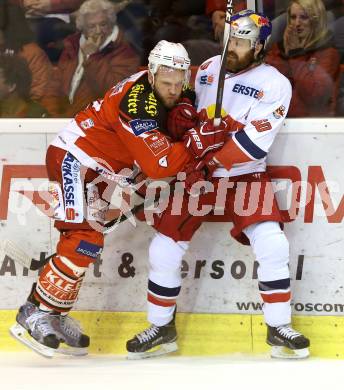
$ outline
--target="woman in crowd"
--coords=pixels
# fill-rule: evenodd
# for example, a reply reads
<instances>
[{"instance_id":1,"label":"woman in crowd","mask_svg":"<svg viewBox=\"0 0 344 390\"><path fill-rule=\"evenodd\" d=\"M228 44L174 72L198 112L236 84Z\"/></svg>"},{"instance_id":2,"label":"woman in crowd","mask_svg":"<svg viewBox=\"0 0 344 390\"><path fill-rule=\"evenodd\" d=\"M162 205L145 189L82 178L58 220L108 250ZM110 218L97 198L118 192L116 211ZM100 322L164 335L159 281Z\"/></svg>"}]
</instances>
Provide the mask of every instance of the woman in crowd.
<instances>
[{"instance_id":1,"label":"woman in crowd","mask_svg":"<svg viewBox=\"0 0 344 390\"><path fill-rule=\"evenodd\" d=\"M334 116L338 89L340 65L340 59L338 51L333 45L333 37L328 29L325 6L321 0L291 0L287 12L287 25L281 42L273 45L267 57L267 62L274 66L290 80L293 88L293 94L288 117L329 116Z\"/></svg>"}]
</instances>

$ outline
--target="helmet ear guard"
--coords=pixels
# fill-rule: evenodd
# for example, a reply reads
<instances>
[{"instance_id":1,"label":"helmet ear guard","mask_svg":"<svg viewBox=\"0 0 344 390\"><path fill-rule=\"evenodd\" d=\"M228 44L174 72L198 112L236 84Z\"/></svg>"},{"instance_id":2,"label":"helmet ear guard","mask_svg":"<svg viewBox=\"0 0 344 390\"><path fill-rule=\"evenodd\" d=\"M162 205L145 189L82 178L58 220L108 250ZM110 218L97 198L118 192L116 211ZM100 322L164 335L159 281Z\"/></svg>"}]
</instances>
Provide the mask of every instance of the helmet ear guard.
<instances>
[{"instance_id":1,"label":"helmet ear guard","mask_svg":"<svg viewBox=\"0 0 344 390\"><path fill-rule=\"evenodd\" d=\"M264 48L271 34L272 30L272 26L270 20L265 16L263 14L257 13L251 10L244 10L232 16L230 20L231 26L231 36L243 39L249 39L251 43L251 48L254 49L257 43L262 43Z\"/></svg>"},{"instance_id":2,"label":"helmet ear guard","mask_svg":"<svg viewBox=\"0 0 344 390\"><path fill-rule=\"evenodd\" d=\"M188 84L190 76L190 72L189 68L191 63L189 56L186 50L182 44L178 43L169 42L165 40L160 40L157 44L151 51L148 58L148 68L152 76L154 82L154 76L157 72L160 66L165 66L169 68L181 70L185 70L185 75L184 84Z\"/></svg>"}]
</instances>

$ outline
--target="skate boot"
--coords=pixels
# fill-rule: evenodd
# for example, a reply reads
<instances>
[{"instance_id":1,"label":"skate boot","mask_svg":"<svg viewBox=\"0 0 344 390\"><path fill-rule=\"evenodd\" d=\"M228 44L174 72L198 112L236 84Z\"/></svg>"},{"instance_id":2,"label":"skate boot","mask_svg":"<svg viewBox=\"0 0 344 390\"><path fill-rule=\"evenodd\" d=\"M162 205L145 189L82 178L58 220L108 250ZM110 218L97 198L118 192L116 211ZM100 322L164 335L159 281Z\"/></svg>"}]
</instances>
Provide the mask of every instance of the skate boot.
<instances>
[{"instance_id":1,"label":"skate boot","mask_svg":"<svg viewBox=\"0 0 344 390\"><path fill-rule=\"evenodd\" d=\"M76 356L82 356L87 354L87 348L89 344L89 337L82 333L77 321L68 316L63 316L54 312L48 312L40 310L34 303L28 301L21 306L17 314L16 319L17 323L10 328L10 334L19 341L39 354L45 357L51 358L57 353ZM67 348L60 348L60 342L66 343Z\"/></svg>"},{"instance_id":2,"label":"skate boot","mask_svg":"<svg viewBox=\"0 0 344 390\"><path fill-rule=\"evenodd\" d=\"M66 344L67 348L60 347L58 350L59 353L76 356L82 356L88 354L87 348L90 343L90 337L82 333L82 330L78 322L74 319L67 315L53 314L52 317L52 324L57 335L60 341Z\"/></svg>"},{"instance_id":3,"label":"skate boot","mask_svg":"<svg viewBox=\"0 0 344 390\"><path fill-rule=\"evenodd\" d=\"M271 357L280 358L287 358L294 359L307 358L309 355L309 351L310 341L305 336L300 333L296 331L289 325L285 325L276 327L272 327L267 324L267 343L272 346L271 353Z\"/></svg>"},{"instance_id":4,"label":"skate boot","mask_svg":"<svg viewBox=\"0 0 344 390\"><path fill-rule=\"evenodd\" d=\"M49 312L46 312L38 309L36 305L28 301L23 305L20 308L17 314L16 319L17 323L10 328L10 334L19 341L44 357L52 357L55 351L59 346L60 342L57 334L52 325L52 317Z\"/></svg>"},{"instance_id":5,"label":"skate boot","mask_svg":"<svg viewBox=\"0 0 344 390\"><path fill-rule=\"evenodd\" d=\"M175 324L175 319L173 318L171 322L166 325L162 326L151 325L151 326L127 342L126 346L128 353L127 358L131 360L140 359L159 356L165 354L177 351L178 347L176 342L177 334Z\"/></svg>"}]
</instances>

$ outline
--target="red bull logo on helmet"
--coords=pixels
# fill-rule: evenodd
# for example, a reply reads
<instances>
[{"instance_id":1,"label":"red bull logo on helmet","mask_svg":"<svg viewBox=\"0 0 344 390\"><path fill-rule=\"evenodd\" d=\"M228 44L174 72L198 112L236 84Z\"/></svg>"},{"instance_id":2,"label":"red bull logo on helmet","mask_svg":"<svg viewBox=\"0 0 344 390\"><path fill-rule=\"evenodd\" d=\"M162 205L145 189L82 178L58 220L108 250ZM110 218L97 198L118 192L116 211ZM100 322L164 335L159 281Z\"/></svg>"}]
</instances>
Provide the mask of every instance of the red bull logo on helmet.
<instances>
[{"instance_id":1,"label":"red bull logo on helmet","mask_svg":"<svg viewBox=\"0 0 344 390\"><path fill-rule=\"evenodd\" d=\"M257 27L268 26L270 25L270 23L269 19L263 16L255 14L250 15L250 17L253 20Z\"/></svg>"}]
</instances>

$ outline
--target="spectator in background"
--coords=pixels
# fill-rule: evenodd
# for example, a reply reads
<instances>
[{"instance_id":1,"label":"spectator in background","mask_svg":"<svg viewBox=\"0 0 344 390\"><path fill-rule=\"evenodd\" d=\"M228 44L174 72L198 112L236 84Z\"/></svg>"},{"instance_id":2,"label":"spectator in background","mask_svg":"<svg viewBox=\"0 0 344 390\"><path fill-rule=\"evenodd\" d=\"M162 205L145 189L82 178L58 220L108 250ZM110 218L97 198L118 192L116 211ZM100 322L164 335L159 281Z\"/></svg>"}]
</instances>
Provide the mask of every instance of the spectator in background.
<instances>
[{"instance_id":1,"label":"spectator in background","mask_svg":"<svg viewBox=\"0 0 344 390\"><path fill-rule=\"evenodd\" d=\"M339 54L337 49L333 47L333 38L327 26L326 11L322 0L291 0L287 12L287 26L284 32L283 41L273 45L267 57L266 61L275 67L290 80L293 88L293 94L289 111L289 117L326 116L333 116L335 112L339 73Z\"/></svg>"},{"instance_id":2,"label":"spectator in background","mask_svg":"<svg viewBox=\"0 0 344 390\"><path fill-rule=\"evenodd\" d=\"M339 51L341 56L341 63L344 64L344 0L342 0L336 10L336 14L337 18L334 22L333 27L335 41L335 45ZM344 116L344 72L341 72L338 97L337 102L337 116Z\"/></svg>"},{"instance_id":3,"label":"spectator in background","mask_svg":"<svg viewBox=\"0 0 344 390\"><path fill-rule=\"evenodd\" d=\"M5 24L5 18L6 6L6 2L8 1L4 0L0 0L0 26L4 26Z\"/></svg>"},{"instance_id":4,"label":"spectator in background","mask_svg":"<svg viewBox=\"0 0 344 390\"><path fill-rule=\"evenodd\" d=\"M26 61L22 58L13 54L0 54L0 118L35 118L44 117L48 115L46 110L40 105L30 99L31 73Z\"/></svg>"},{"instance_id":5,"label":"spectator in background","mask_svg":"<svg viewBox=\"0 0 344 390\"><path fill-rule=\"evenodd\" d=\"M221 41L222 39L224 29L226 5L227 1L225 0L206 0L206 5L205 14L212 18L212 22L214 33L215 39ZM246 9L246 1L233 0L233 12L235 13L240 11Z\"/></svg>"},{"instance_id":6,"label":"spectator in background","mask_svg":"<svg viewBox=\"0 0 344 390\"><path fill-rule=\"evenodd\" d=\"M274 43L279 42L283 40L283 35L287 25L287 14L286 10L288 6L289 1L286 1L286 5L279 1L279 5L278 9L276 3L276 11L275 16L272 20L272 25L273 29L271 37L268 44L267 49L270 49ZM341 2L343 0L323 0L326 9L327 23L329 30L333 31L334 29L333 27L336 16L336 12L334 9L338 7L338 2Z\"/></svg>"},{"instance_id":7,"label":"spectator in background","mask_svg":"<svg viewBox=\"0 0 344 390\"><path fill-rule=\"evenodd\" d=\"M335 47L339 50L341 57L341 63L344 63L344 0L339 0L339 4L338 2L336 7L332 10L334 15L334 19L331 26L330 27L333 32L334 36L334 43Z\"/></svg>"},{"instance_id":8,"label":"spectator in background","mask_svg":"<svg viewBox=\"0 0 344 390\"><path fill-rule=\"evenodd\" d=\"M140 63L145 66L146 64L147 57L143 57L144 26L149 17L149 0L124 0L120 2L122 9L118 11L117 18L117 23L119 27L124 33L126 38L134 48L140 55L141 59ZM119 6L118 1L116 6Z\"/></svg>"},{"instance_id":9,"label":"spectator in background","mask_svg":"<svg viewBox=\"0 0 344 390\"><path fill-rule=\"evenodd\" d=\"M39 45L46 53L52 63L57 63L58 60L63 48L63 39L67 36L75 32L75 25L71 22L70 13L78 9L83 2L83 0L13 0L21 3L25 11L26 17L29 23L30 27L34 33L36 41Z\"/></svg>"},{"instance_id":10,"label":"spectator in background","mask_svg":"<svg viewBox=\"0 0 344 390\"><path fill-rule=\"evenodd\" d=\"M205 0L168 0L164 1L152 0L150 3L150 17L146 20L144 32L144 54L143 58L146 58L147 54L158 41L163 40L167 40L173 42L181 42L187 50L194 66L200 64L207 58L217 55L220 51L220 46L214 41L212 28L210 18L204 15L205 4Z\"/></svg>"},{"instance_id":11,"label":"spectator in background","mask_svg":"<svg viewBox=\"0 0 344 390\"><path fill-rule=\"evenodd\" d=\"M116 23L116 6L107 0L86 0L76 14L76 25L80 32L67 37L64 42L65 46L60 58L58 66L62 80L63 93L68 96L70 105L66 108L65 116L73 116L92 101L102 96L113 85L124 78L137 71L139 66L139 56L125 39L123 34L119 29Z\"/></svg>"},{"instance_id":12,"label":"spectator in background","mask_svg":"<svg viewBox=\"0 0 344 390\"><path fill-rule=\"evenodd\" d=\"M49 112L51 116L59 116L60 104L59 98L60 88L59 83L52 65L44 52L34 41L34 37L26 21L22 8L18 6L6 3L3 9L2 17L0 27L0 52L7 52L16 54L27 62L29 68L32 76L32 80L30 90L30 99L39 102Z\"/></svg>"}]
</instances>

